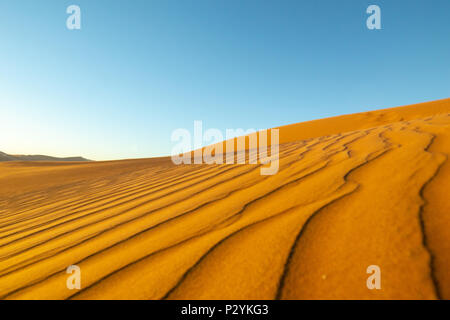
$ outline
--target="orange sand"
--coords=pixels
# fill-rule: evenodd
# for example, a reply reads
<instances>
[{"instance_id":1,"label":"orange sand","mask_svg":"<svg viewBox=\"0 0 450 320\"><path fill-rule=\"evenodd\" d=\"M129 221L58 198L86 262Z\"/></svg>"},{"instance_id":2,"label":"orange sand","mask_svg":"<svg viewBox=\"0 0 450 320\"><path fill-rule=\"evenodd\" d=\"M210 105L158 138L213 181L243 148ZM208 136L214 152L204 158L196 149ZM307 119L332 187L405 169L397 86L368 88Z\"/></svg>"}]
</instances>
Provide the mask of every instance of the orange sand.
<instances>
[{"instance_id":1,"label":"orange sand","mask_svg":"<svg viewBox=\"0 0 450 320\"><path fill-rule=\"evenodd\" d=\"M277 175L260 176L260 165L173 165L170 158L83 163L15 162L0 163L0 299L335 299L450 299L450 162L450 99L434 102L306 122L280 128L280 168ZM66 267L77 264L82 271L81 290L69 290L66 286ZM381 290L369 290L366 285L368 265L378 265L381 269Z\"/></svg>"}]
</instances>

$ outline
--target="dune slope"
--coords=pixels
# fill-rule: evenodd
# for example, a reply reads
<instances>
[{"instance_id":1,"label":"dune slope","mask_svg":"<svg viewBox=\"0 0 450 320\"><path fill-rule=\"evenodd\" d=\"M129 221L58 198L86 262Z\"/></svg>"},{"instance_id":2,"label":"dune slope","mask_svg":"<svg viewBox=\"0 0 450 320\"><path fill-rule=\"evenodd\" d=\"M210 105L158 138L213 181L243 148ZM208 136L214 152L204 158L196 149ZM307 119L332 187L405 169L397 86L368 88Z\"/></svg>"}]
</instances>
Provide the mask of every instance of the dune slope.
<instances>
[{"instance_id":1,"label":"dune slope","mask_svg":"<svg viewBox=\"0 0 450 320\"><path fill-rule=\"evenodd\" d=\"M8 162L0 163L0 298L5 299L450 299L450 205L447 197L450 186L450 99L433 102L307 122L280 128L280 170L273 176L260 176L260 165L174 165L169 158L82 163ZM66 267L77 264L82 270L81 290L68 290ZM368 290L366 268L377 264L381 270L381 290Z\"/></svg>"}]
</instances>

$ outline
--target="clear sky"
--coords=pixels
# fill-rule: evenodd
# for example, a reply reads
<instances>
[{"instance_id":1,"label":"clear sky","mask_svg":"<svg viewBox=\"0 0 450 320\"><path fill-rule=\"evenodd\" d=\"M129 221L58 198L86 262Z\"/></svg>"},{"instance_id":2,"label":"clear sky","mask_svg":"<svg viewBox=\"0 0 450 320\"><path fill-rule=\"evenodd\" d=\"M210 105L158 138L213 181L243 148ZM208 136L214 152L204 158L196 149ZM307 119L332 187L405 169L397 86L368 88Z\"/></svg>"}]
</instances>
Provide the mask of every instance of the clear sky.
<instances>
[{"instance_id":1,"label":"clear sky","mask_svg":"<svg viewBox=\"0 0 450 320\"><path fill-rule=\"evenodd\" d=\"M450 97L450 0L370 0L141 0L70 0L1 0L0 5L0 150L12 154L45 154L57 156L83 156L96 160L147 157L170 154L173 144L170 140L172 131L178 128L193 130L193 120L202 120L204 128L225 128L261 129L326 117ZM368 30L366 26L367 8L371 3L381 7L382 30ZM73 4L81 7L81 30L67 30L66 25L66 8Z\"/></svg>"}]
</instances>

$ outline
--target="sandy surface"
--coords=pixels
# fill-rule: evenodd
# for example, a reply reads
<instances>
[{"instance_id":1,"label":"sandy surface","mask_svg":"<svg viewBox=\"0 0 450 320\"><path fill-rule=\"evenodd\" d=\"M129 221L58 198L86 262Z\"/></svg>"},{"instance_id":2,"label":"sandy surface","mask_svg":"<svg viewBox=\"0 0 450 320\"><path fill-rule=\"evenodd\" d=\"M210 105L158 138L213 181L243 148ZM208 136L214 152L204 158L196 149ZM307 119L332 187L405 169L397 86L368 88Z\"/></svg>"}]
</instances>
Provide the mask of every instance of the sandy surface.
<instances>
[{"instance_id":1,"label":"sandy surface","mask_svg":"<svg viewBox=\"0 0 450 320\"><path fill-rule=\"evenodd\" d=\"M274 176L261 176L259 165L174 165L169 158L87 163L10 162L0 164L0 298L5 299L438 299L450 299L450 162L450 99L435 102L306 122L280 128L280 171ZM69 290L66 286L66 267L76 264L81 268L81 290ZM366 268L377 264L381 270L381 290L368 290Z\"/></svg>"}]
</instances>

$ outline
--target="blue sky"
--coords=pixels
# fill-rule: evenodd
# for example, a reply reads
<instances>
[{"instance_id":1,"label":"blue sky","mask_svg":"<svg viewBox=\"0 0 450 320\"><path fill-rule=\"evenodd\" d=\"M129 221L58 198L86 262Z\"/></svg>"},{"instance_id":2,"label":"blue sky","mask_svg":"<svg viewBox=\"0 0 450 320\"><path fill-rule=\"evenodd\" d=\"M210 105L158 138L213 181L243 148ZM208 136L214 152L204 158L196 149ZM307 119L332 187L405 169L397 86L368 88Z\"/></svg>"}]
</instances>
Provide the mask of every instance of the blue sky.
<instances>
[{"instance_id":1,"label":"blue sky","mask_svg":"<svg viewBox=\"0 0 450 320\"><path fill-rule=\"evenodd\" d=\"M1 0L0 5L0 150L8 153L45 154L60 156L80 155L97 160L146 157L169 155L174 144L170 140L172 131L178 128L193 130L193 120L202 120L204 128L250 128L261 129L326 117L450 97L450 0L421 1L299 0L139 0L75 0L67 1ZM372 4L380 5L382 17L382 30L368 30L366 26L366 8ZM81 30L67 30L66 25L66 8L73 3L81 7Z\"/></svg>"}]
</instances>

